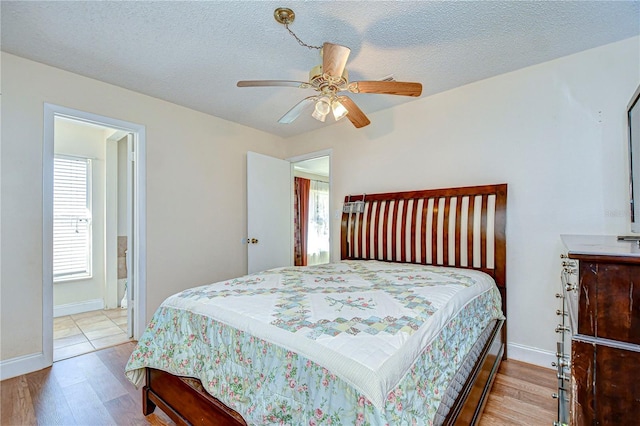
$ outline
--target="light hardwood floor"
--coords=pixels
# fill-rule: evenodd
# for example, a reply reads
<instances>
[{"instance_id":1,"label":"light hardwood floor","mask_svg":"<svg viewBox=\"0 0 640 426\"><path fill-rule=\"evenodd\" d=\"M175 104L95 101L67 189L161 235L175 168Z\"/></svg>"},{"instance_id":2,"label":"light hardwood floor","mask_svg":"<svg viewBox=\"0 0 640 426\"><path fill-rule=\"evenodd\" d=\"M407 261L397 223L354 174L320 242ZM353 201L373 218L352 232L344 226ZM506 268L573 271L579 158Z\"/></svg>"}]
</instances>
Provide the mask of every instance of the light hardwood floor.
<instances>
[{"instance_id":1,"label":"light hardwood floor","mask_svg":"<svg viewBox=\"0 0 640 426\"><path fill-rule=\"evenodd\" d=\"M128 382L123 373L125 365L135 344L130 342L116 346L56 362L53 367L0 382L1 403L0 408L0 424L8 425L174 425L172 421L159 409L152 415L144 417L141 411L141 392ZM556 382L553 370L530 365L515 361L504 361L496 378L480 424L484 426L519 425L552 425L555 413L555 401L551 398Z\"/></svg>"}]
</instances>

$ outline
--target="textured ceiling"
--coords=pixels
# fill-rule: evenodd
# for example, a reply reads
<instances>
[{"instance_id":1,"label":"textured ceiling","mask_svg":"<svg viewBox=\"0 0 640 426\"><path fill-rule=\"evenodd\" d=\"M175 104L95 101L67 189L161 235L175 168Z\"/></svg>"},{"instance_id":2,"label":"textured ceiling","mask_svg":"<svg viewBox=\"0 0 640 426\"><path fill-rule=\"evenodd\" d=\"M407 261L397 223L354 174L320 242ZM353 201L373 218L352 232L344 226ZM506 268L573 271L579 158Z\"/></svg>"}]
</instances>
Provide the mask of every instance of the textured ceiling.
<instances>
[{"instance_id":1,"label":"textured ceiling","mask_svg":"<svg viewBox=\"0 0 640 426\"><path fill-rule=\"evenodd\" d=\"M277 124L278 119L301 99L315 92L294 88L236 88L237 80L264 79L307 80L308 70L320 62L319 52L302 47L273 17L274 8L282 6L292 8L297 16L290 28L306 43L314 46L329 41L351 47L351 55L347 64L351 80L377 80L392 74L396 80L422 82L424 97L479 80L640 34L640 1L494 1L456 2L404 1L400 2L372 1L176 1L2 1L1 5L1 47L3 51L126 88L271 133L287 137L328 125L352 126L347 119L334 124L331 117L323 125L306 114L290 125ZM366 114L416 99L387 95L357 94L351 97Z\"/></svg>"}]
</instances>

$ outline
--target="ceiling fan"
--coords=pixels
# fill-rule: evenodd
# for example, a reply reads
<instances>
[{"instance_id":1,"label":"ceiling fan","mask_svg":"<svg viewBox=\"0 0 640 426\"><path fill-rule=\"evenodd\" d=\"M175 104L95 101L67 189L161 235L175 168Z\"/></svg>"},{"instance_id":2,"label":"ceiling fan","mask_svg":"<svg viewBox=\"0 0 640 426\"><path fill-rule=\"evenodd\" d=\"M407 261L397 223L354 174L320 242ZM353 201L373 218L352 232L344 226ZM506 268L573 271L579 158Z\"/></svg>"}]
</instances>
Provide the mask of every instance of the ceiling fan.
<instances>
[{"instance_id":1,"label":"ceiling fan","mask_svg":"<svg viewBox=\"0 0 640 426\"><path fill-rule=\"evenodd\" d=\"M297 119L304 110L314 105L312 116L323 123L330 111L336 120L340 120L346 116L357 129L371 124L368 118L352 99L342 94L341 92L386 94L419 97L422 91L422 84L413 82L400 82L392 80L374 81L363 81L349 82L346 65L350 52L350 48L333 43L325 42L322 47L322 64L311 69L308 82L284 80L246 80L237 82L237 87L293 87L315 90L318 94L304 98L280 118L279 123L288 124ZM287 25L293 21L294 14L290 9L278 8L275 13L276 20L284 25L302 45L311 48L321 48L304 44L291 31Z\"/></svg>"}]
</instances>

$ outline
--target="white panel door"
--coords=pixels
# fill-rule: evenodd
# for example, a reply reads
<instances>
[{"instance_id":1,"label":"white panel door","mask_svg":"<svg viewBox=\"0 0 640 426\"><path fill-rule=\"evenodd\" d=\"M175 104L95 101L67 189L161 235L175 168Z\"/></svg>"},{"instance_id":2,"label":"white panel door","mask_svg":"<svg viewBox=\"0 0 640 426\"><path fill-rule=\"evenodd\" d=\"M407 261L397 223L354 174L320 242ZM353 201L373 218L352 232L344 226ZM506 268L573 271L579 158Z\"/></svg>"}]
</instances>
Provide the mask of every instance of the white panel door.
<instances>
[{"instance_id":1,"label":"white panel door","mask_svg":"<svg viewBox=\"0 0 640 426\"><path fill-rule=\"evenodd\" d=\"M253 273L276 267L293 265L292 255L292 187L291 166L290 162L283 160L252 152L247 152L247 182L248 254L248 272Z\"/></svg>"}]
</instances>

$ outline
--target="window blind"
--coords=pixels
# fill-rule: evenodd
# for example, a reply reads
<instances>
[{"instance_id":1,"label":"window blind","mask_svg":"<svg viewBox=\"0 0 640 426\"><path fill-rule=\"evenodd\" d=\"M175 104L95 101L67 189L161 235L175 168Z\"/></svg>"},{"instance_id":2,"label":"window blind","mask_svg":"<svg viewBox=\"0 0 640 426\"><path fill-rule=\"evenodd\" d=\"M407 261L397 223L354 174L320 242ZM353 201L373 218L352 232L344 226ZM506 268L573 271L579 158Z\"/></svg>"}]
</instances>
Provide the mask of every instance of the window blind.
<instances>
[{"instance_id":1,"label":"window blind","mask_svg":"<svg viewBox=\"0 0 640 426\"><path fill-rule=\"evenodd\" d=\"M54 195L53 252L53 270L54 282L73 278L91 277L91 160L84 158L54 157Z\"/></svg>"}]
</instances>

